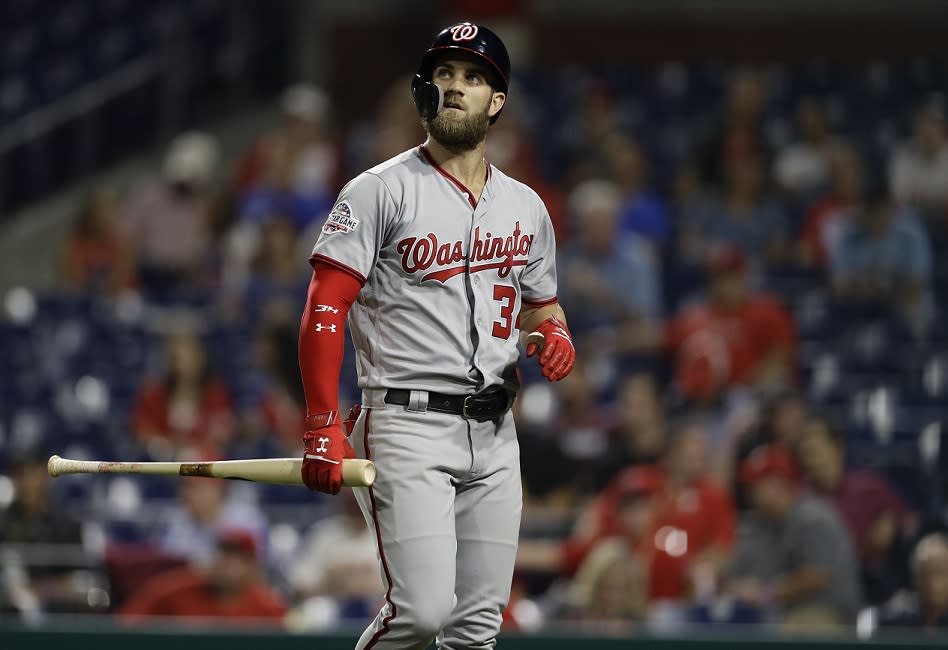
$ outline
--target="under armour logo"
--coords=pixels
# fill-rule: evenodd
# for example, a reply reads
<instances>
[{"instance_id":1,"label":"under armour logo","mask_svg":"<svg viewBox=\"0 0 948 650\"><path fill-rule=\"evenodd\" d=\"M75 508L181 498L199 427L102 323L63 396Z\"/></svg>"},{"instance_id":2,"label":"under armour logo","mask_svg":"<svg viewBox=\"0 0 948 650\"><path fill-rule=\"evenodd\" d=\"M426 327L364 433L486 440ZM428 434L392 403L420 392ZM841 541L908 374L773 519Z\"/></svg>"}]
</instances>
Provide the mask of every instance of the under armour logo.
<instances>
[{"instance_id":1,"label":"under armour logo","mask_svg":"<svg viewBox=\"0 0 948 650\"><path fill-rule=\"evenodd\" d=\"M315 451L315 452L319 453L328 452L328 445L332 439L328 437L319 437L317 441L318 441L319 445Z\"/></svg>"},{"instance_id":2,"label":"under armour logo","mask_svg":"<svg viewBox=\"0 0 948 650\"><path fill-rule=\"evenodd\" d=\"M338 309L328 305L318 304L313 311L317 313L324 312L330 312L334 314L338 314Z\"/></svg>"},{"instance_id":3,"label":"under armour logo","mask_svg":"<svg viewBox=\"0 0 948 650\"><path fill-rule=\"evenodd\" d=\"M336 331L336 324L326 325L318 322L314 328L316 332L320 332L324 330L328 330L333 333L337 332Z\"/></svg>"}]
</instances>

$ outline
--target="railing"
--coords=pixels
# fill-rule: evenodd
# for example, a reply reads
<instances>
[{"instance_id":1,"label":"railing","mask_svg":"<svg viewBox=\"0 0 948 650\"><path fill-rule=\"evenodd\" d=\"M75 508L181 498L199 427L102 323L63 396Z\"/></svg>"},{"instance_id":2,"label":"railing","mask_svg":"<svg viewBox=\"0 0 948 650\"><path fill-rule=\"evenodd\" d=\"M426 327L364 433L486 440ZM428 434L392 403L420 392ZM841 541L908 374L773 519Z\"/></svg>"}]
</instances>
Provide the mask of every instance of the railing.
<instances>
[{"instance_id":1,"label":"railing","mask_svg":"<svg viewBox=\"0 0 948 650\"><path fill-rule=\"evenodd\" d=\"M81 619L63 619L30 625L9 619L0 619L0 635L4 648L40 650L70 647L121 650L133 645L136 650L165 650L169 647L225 648L229 650L255 650L265 646L284 650L352 650L362 629L350 629L316 633L229 623L226 629L221 625L203 628L200 624L162 621L143 627L118 624L108 617L86 617ZM903 631L888 637L862 640L852 636L811 635L781 636L753 629L733 630L724 632L693 630L686 634L671 636L640 634L622 637L579 633L567 630L545 631L541 634L502 634L497 645L504 650L608 650L612 649L709 650L742 649L781 650L795 648L811 650L840 650L867 646L875 650L895 650L899 648L946 647L947 637Z\"/></svg>"},{"instance_id":2,"label":"railing","mask_svg":"<svg viewBox=\"0 0 948 650\"><path fill-rule=\"evenodd\" d=\"M160 57L153 53L143 56L126 64L104 77L77 89L54 102L26 114L0 129L0 157L9 154L12 150L33 140L44 136L60 126L77 119L131 90L141 86L158 75L161 70Z\"/></svg>"}]
</instances>

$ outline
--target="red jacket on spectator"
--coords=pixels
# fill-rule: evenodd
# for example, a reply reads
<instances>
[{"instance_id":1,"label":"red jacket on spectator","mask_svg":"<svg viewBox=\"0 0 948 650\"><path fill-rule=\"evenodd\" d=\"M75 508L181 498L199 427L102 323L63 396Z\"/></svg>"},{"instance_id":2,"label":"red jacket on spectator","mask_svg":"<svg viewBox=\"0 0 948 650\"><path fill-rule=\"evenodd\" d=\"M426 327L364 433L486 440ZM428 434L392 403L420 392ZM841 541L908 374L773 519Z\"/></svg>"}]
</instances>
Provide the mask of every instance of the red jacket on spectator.
<instances>
[{"instance_id":1,"label":"red jacket on spectator","mask_svg":"<svg viewBox=\"0 0 948 650\"><path fill-rule=\"evenodd\" d=\"M206 576L190 568L186 567L166 572L145 583L121 609L120 614L129 619L151 616L228 618L282 618L286 612L286 607L279 595L264 584L251 585L238 594L226 599L217 596Z\"/></svg>"},{"instance_id":2,"label":"red jacket on spectator","mask_svg":"<svg viewBox=\"0 0 948 650\"><path fill-rule=\"evenodd\" d=\"M752 385L762 364L772 352L783 351L792 362L796 346L796 331L789 314L777 300L763 296L752 296L728 310L710 303L693 306L677 315L669 325L665 334L665 345L675 356L678 368L677 379L686 393L700 393L723 386Z\"/></svg>"},{"instance_id":3,"label":"red jacket on spectator","mask_svg":"<svg viewBox=\"0 0 948 650\"><path fill-rule=\"evenodd\" d=\"M166 438L170 441L184 445L219 446L226 441L218 438L230 436L230 430L232 411L232 401L228 389L221 381L212 379L204 385L196 412L177 416L171 407L169 394L164 383L159 381L147 381L142 385L137 398L132 419L135 432L146 438L155 436Z\"/></svg>"},{"instance_id":4,"label":"red jacket on spectator","mask_svg":"<svg viewBox=\"0 0 948 650\"><path fill-rule=\"evenodd\" d=\"M563 571L568 574L574 573L588 553L602 540L612 537L627 537L619 515L620 501L631 496L653 497L654 510L651 524L644 535L628 540L634 553L643 558L649 568L649 599L680 599L687 595L688 583L686 575L690 560L703 551L712 548L728 549L733 545L736 526L734 509L728 494L711 480L701 479L692 486L672 492L660 471L653 467L634 467L623 471L603 492L596 506L594 530L589 534L567 540L563 549Z\"/></svg>"}]
</instances>

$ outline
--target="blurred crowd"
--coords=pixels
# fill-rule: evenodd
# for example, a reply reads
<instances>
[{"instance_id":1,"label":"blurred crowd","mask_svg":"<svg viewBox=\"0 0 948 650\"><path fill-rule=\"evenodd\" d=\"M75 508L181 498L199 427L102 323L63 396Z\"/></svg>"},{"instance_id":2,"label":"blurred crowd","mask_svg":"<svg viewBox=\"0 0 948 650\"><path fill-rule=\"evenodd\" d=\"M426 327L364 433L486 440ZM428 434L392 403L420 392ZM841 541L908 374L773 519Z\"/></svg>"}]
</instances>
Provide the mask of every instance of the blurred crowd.
<instances>
[{"instance_id":1,"label":"blurred crowd","mask_svg":"<svg viewBox=\"0 0 948 650\"><path fill-rule=\"evenodd\" d=\"M619 634L719 623L852 630L858 625L948 626L948 445L939 444L946 419L944 305L948 259L936 254L948 240L948 130L940 97L911 96L883 156L845 126L828 94L798 93L775 121L775 76L767 68L726 67L713 102L693 109L667 147L633 118L635 100L607 75L568 76L573 94L549 98L557 86L526 77L488 138L488 161L538 191L558 232L559 293L578 345L578 366L564 381L550 386L529 362L523 366L524 389L515 407L520 432L525 499L521 549L505 626L526 631L567 624ZM170 143L161 167L129 188L97 187L82 201L61 251L62 292L47 297L8 299L7 343L18 346L43 313L85 321L82 332L62 336L78 366L60 373L78 379L73 412L39 388L30 397L67 413L40 426L7 421L0 535L3 546L2 608L30 618L63 611L112 612L131 621L152 615L230 617L310 628L362 623L375 613L383 595L373 541L349 491L336 498L193 478L168 483L94 477L51 486L44 470L48 452L145 460L298 456L304 408L296 358L297 328L309 278L308 254L342 183L357 173L424 140L403 78L381 96L375 113L342 134L329 96L317 87L296 84L279 98L282 120L236 160L223 160L213 135L183 132ZM109 427L80 426L106 393ZM341 393L348 404L357 399L350 350ZM567 111L538 121L532 111L569 103ZM75 548L79 557L52 554L52 543Z\"/></svg>"}]
</instances>

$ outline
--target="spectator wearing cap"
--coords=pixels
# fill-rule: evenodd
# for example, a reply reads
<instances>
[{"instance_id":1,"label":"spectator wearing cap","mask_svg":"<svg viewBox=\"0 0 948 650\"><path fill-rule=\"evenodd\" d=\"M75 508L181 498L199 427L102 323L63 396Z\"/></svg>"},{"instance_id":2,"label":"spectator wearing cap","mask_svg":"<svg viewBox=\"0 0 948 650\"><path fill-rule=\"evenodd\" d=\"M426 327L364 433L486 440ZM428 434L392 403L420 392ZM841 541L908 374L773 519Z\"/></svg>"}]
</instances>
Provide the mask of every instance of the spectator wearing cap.
<instances>
[{"instance_id":1,"label":"spectator wearing cap","mask_svg":"<svg viewBox=\"0 0 948 650\"><path fill-rule=\"evenodd\" d=\"M201 276L209 249L211 236L211 222L217 199L214 186L219 164L218 142L210 135L202 132L184 132L173 139L165 155L160 178L144 178L131 192L123 203L120 230L133 258L137 260L139 279L147 297L159 300L175 299L183 292L192 291Z\"/></svg>"},{"instance_id":2,"label":"spectator wearing cap","mask_svg":"<svg viewBox=\"0 0 948 650\"><path fill-rule=\"evenodd\" d=\"M332 108L329 97L323 89L303 83L287 87L279 100L283 120L278 128L262 137L244 157L238 165L236 185L241 220L260 225L277 214L289 218L299 230L322 219L328 211L341 185L341 154L330 129Z\"/></svg>"},{"instance_id":3,"label":"spectator wearing cap","mask_svg":"<svg viewBox=\"0 0 948 650\"><path fill-rule=\"evenodd\" d=\"M660 278L656 251L640 235L622 235L618 223L621 195L613 182L598 179L583 182L569 194L568 205L571 222L570 242L558 257L561 301L579 315L569 322L580 347L588 347L591 353L603 354L605 350L621 348L622 331L638 322L653 322L662 316Z\"/></svg>"},{"instance_id":4,"label":"spectator wearing cap","mask_svg":"<svg viewBox=\"0 0 948 650\"><path fill-rule=\"evenodd\" d=\"M902 587L905 578L902 558L907 557L907 541L915 536L918 526L917 516L881 474L869 468L847 467L845 433L825 418L815 416L805 425L797 449L810 491L832 504L846 526L853 541L862 572L867 599L871 602L878 603L892 595L896 589Z\"/></svg>"},{"instance_id":5,"label":"spectator wearing cap","mask_svg":"<svg viewBox=\"0 0 948 650\"><path fill-rule=\"evenodd\" d=\"M647 565L651 560L656 520L662 491L662 475L654 466L627 467L613 479L604 490L586 505L578 518L569 537L564 540L534 540L522 539L518 551L517 564L518 570L530 572L546 572L572 577L589 554L600 542L609 539L617 539Z\"/></svg>"},{"instance_id":6,"label":"spectator wearing cap","mask_svg":"<svg viewBox=\"0 0 948 650\"><path fill-rule=\"evenodd\" d=\"M887 627L924 628L931 632L948 628L948 538L944 533L929 533L919 541L911 555L911 570L914 589L912 593L896 595L881 611L880 624Z\"/></svg>"},{"instance_id":7,"label":"spectator wearing cap","mask_svg":"<svg viewBox=\"0 0 948 650\"><path fill-rule=\"evenodd\" d=\"M728 592L739 601L767 611L788 627L815 625L836 627L853 622L861 601L857 565L848 531L832 507L820 500L800 491L798 471L790 454L778 446L760 446L740 466L740 478L747 484L752 510L742 515L739 526L736 551L729 572Z\"/></svg>"},{"instance_id":8,"label":"spectator wearing cap","mask_svg":"<svg viewBox=\"0 0 948 650\"><path fill-rule=\"evenodd\" d=\"M663 478L661 472L654 466L630 467L620 473L590 505L578 522L573 534L562 546L560 570L567 575L573 575L593 548L603 540L611 538L621 539L631 552L650 562L654 547L654 539L663 490Z\"/></svg>"},{"instance_id":9,"label":"spectator wearing cap","mask_svg":"<svg viewBox=\"0 0 948 650\"><path fill-rule=\"evenodd\" d=\"M280 621L286 613L286 607L281 596L263 581L259 559L259 547L253 535L242 529L228 529L220 532L216 538L216 551L212 564L206 568L184 567L161 573L148 580L132 595L118 613L129 622L143 622L149 617L181 617L215 619L239 619L249 623L260 623L266 620Z\"/></svg>"},{"instance_id":10,"label":"spectator wearing cap","mask_svg":"<svg viewBox=\"0 0 948 650\"><path fill-rule=\"evenodd\" d=\"M708 265L709 278L707 299L685 307L667 324L661 343L669 355L674 369L674 387L687 401L700 404L715 400L730 388L740 386L758 388L791 385L795 382L795 356L797 333L791 317L780 301L767 295L751 292L747 275L747 257L738 249L727 247L716 251Z\"/></svg>"},{"instance_id":11,"label":"spectator wearing cap","mask_svg":"<svg viewBox=\"0 0 948 650\"><path fill-rule=\"evenodd\" d=\"M725 482L731 486L731 492L738 510L745 510L750 507L746 493L746 487L739 477L740 464L745 460L760 446L771 444L778 445L792 453L796 452L797 446L809 417L809 407L803 396L796 389L782 389L762 396L754 406L749 418L748 426L735 431L718 457L719 462L717 474Z\"/></svg>"}]
</instances>

